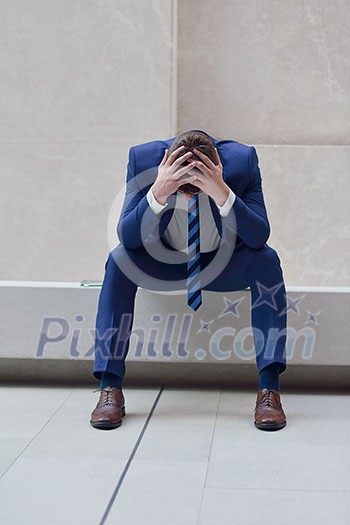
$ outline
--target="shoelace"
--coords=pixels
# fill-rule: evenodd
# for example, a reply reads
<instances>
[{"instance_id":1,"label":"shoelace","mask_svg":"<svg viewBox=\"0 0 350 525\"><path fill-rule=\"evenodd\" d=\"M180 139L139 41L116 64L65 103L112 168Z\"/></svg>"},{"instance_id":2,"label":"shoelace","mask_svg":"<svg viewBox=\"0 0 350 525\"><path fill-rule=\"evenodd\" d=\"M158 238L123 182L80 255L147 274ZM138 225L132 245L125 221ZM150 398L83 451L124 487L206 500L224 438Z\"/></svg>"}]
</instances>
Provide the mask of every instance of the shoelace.
<instances>
[{"instance_id":1,"label":"shoelace","mask_svg":"<svg viewBox=\"0 0 350 525\"><path fill-rule=\"evenodd\" d=\"M271 407L272 405L272 399L273 393L270 389L267 394L265 399L264 404L266 404L266 406Z\"/></svg>"},{"instance_id":2,"label":"shoelace","mask_svg":"<svg viewBox=\"0 0 350 525\"><path fill-rule=\"evenodd\" d=\"M107 406L112 406L113 404L111 401L113 392L110 390L100 389L102 390L99 389L95 390L94 391L94 392L99 391L107 393L106 394L104 401L98 406L104 407Z\"/></svg>"},{"instance_id":3,"label":"shoelace","mask_svg":"<svg viewBox=\"0 0 350 525\"><path fill-rule=\"evenodd\" d=\"M259 403L257 401L255 409L260 404L264 405L268 407L272 407L273 405L272 401L273 397L273 391L271 390L269 390L265 396ZM255 410L254 408L253 410Z\"/></svg>"}]
</instances>

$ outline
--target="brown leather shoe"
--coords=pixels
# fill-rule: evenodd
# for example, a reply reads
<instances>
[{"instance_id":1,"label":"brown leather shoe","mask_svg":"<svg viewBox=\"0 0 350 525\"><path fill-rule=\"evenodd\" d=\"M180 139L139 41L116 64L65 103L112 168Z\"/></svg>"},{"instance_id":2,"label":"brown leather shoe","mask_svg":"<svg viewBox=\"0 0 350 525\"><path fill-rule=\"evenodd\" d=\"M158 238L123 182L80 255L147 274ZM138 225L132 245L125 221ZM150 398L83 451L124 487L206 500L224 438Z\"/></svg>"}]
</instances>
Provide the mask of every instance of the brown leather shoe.
<instances>
[{"instance_id":1,"label":"brown leather shoe","mask_svg":"<svg viewBox=\"0 0 350 525\"><path fill-rule=\"evenodd\" d=\"M91 415L90 423L93 427L101 429L112 429L118 427L122 424L122 418L125 414L125 399L122 390L115 387L108 386L101 390L98 389L93 392L99 391L101 392L99 400Z\"/></svg>"},{"instance_id":2,"label":"brown leather shoe","mask_svg":"<svg viewBox=\"0 0 350 525\"><path fill-rule=\"evenodd\" d=\"M280 393L276 390L270 390L266 388L258 390L255 411L255 425L258 429L265 430L278 430L286 426L286 416L283 410L280 398Z\"/></svg>"}]
</instances>

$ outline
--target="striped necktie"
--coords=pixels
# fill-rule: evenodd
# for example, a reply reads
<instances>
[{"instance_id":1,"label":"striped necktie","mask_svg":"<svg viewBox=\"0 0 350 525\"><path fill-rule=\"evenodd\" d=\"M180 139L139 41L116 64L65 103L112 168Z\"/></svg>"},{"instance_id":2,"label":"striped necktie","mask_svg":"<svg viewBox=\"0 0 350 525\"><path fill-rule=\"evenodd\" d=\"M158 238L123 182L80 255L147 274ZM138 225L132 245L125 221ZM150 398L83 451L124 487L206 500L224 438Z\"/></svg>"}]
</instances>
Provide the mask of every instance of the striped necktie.
<instances>
[{"instance_id":1,"label":"striped necktie","mask_svg":"<svg viewBox=\"0 0 350 525\"><path fill-rule=\"evenodd\" d=\"M191 308L196 311L202 303L200 284L200 234L199 211L199 203L198 194L194 194L188 202L188 250L187 273L186 288L187 286L187 302L190 307Z\"/></svg>"}]
</instances>

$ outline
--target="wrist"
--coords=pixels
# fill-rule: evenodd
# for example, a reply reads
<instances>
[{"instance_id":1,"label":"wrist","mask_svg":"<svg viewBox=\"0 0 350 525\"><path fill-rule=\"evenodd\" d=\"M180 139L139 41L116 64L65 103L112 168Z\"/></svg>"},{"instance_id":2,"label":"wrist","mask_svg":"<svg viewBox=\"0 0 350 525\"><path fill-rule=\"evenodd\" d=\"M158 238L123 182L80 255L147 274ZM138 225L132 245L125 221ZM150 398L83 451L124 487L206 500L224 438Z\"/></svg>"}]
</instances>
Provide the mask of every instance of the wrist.
<instances>
[{"instance_id":1,"label":"wrist","mask_svg":"<svg viewBox=\"0 0 350 525\"><path fill-rule=\"evenodd\" d=\"M159 191L158 187L154 184L153 183L152 190L153 194L157 202L162 205L166 204L167 200L167 197L163 195Z\"/></svg>"},{"instance_id":2,"label":"wrist","mask_svg":"<svg viewBox=\"0 0 350 525\"><path fill-rule=\"evenodd\" d=\"M215 201L218 206L223 206L226 201L228 197L230 192L230 188L228 187L226 183L222 186L222 188L221 190L214 198Z\"/></svg>"}]
</instances>

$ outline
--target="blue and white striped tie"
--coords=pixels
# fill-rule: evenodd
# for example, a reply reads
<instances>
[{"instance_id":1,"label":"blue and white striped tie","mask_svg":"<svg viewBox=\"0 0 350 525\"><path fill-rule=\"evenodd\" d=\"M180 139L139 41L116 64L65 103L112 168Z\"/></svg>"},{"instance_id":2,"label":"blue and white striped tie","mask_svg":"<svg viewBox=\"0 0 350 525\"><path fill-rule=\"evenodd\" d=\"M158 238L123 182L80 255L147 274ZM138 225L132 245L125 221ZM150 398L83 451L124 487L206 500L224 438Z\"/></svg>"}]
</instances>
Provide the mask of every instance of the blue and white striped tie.
<instances>
[{"instance_id":1,"label":"blue and white striped tie","mask_svg":"<svg viewBox=\"0 0 350 525\"><path fill-rule=\"evenodd\" d=\"M187 303L195 311L199 308L202 303L200 284L200 234L199 211L199 205L198 194L194 194L189 201L188 206L188 251L187 274L186 286L187 288Z\"/></svg>"}]
</instances>

